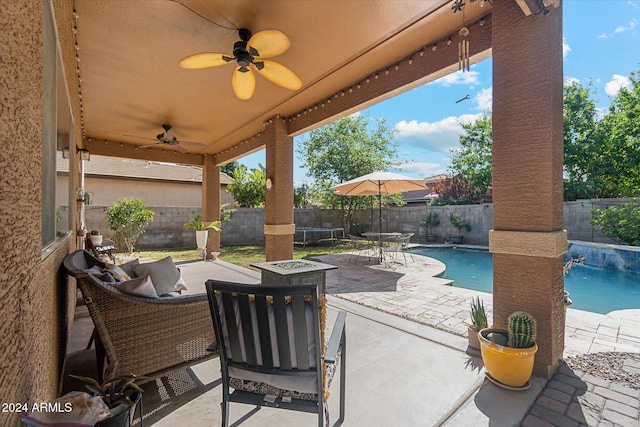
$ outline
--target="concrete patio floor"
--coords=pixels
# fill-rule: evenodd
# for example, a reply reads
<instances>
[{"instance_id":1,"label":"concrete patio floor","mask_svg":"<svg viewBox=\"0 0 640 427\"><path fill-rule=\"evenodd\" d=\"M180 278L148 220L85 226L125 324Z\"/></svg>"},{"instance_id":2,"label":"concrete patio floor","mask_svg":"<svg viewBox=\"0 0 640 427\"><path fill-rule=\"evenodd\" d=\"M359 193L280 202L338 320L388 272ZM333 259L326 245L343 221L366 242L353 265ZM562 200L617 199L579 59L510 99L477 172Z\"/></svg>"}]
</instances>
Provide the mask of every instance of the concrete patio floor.
<instances>
[{"instance_id":1,"label":"concrete patio floor","mask_svg":"<svg viewBox=\"0 0 640 427\"><path fill-rule=\"evenodd\" d=\"M491 295L448 286L445 280L431 276L441 268L435 260L414 255L415 262L389 269L367 263L349 264L349 254L326 255L320 260L340 267L327 273L328 314L330 326L338 310L347 311L347 404L345 426L480 426L617 425L610 418L624 420L623 425L639 425L640 393L563 367L550 382L533 376L528 392L512 392L500 389L484 379L484 370L478 353L467 350L466 324L471 296L480 295L490 310ZM566 347L565 355L599 351L640 351L640 319L635 311L627 311L606 316L570 309L567 314ZM146 419L145 425L169 426L182 425L217 425L220 421L219 361L215 359L196 366L192 371L201 383L210 384L203 393L157 420ZM254 283L259 282L260 273L219 261L182 263L180 267L191 293L203 292L207 278ZM232 425L253 426L276 425L312 425L317 421L313 415L266 408L258 411L247 405L232 404L230 414ZM332 425L336 420L340 377L334 380L329 405Z\"/></svg>"}]
</instances>

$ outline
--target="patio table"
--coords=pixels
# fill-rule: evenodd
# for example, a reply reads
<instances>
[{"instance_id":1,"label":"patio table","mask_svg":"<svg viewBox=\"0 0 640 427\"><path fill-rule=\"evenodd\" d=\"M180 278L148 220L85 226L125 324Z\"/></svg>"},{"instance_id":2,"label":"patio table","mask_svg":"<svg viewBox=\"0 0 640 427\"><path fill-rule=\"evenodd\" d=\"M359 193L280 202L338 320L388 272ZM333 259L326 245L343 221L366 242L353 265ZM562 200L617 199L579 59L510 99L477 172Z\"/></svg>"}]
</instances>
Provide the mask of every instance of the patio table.
<instances>
[{"instance_id":1,"label":"patio table","mask_svg":"<svg viewBox=\"0 0 640 427\"><path fill-rule=\"evenodd\" d=\"M385 241L392 239L396 239L402 235L398 232L366 232L361 235L365 237L374 245L378 244L379 256L379 263L382 263L385 255L384 246Z\"/></svg>"}]
</instances>

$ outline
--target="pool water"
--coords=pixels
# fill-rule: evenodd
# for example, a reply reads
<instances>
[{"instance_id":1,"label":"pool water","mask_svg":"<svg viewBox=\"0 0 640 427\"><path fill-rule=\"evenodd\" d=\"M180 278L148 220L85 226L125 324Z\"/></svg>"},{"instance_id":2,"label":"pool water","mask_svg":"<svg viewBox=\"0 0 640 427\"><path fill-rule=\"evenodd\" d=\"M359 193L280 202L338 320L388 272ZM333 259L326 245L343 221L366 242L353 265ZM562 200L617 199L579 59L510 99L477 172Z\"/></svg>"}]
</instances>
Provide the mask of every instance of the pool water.
<instances>
[{"instance_id":1,"label":"pool water","mask_svg":"<svg viewBox=\"0 0 640 427\"><path fill-rule=\"evenodd\" d=\"M635 274L621 271L609 270L576 264L564 278L565 289L569 292L573 303L572 308L605 314L611 311L623 309L640 309L640 277ZM452 286L492 293L492 255L489 251L480 250L441 248L422 248L415 251L416 253L437 259L446 264L446 270L441 277L454 280Z\"/></svg>"}]
</instances>

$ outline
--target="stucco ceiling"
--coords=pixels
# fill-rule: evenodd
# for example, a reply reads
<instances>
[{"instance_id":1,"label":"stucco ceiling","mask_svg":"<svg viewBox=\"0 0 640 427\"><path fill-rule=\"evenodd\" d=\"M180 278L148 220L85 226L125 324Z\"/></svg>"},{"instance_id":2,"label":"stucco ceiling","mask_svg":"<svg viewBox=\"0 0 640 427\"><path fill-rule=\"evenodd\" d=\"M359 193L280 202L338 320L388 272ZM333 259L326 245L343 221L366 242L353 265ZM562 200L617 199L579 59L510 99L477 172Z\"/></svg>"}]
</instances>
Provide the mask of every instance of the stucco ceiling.
<instances>
[{"instance_id":1,"label":"stucco ceiling","mask_svg":"<svg viewBox=\"0 0 640 427\"><path fill-rule=\"evenodd\" d=\"M346 89L378 70L382 70L411 54L457 32L458 28L490 13L489 1L481 9L480 2L468 3L463 13L452 13L450 1L402 0L277 0L261 1L239 0L125 0L113 1L75 0L78 55L81 80L84 131L87 138L112 141L138 146L152 143L164 122L173 125L172 133L182 140L204 143L204 148L185 147L194 152L215 154L261 131L264 121L275 115L290 117ZM232 53L233 45L238 39L237 28L247 28L255 33L267 29L280 30L290 38L291 46L285 53L273 58L296 73L302 81L301 89L294 91L282 88L257 75L255 94L250 100L240 101L234 96L231 86L232 64L201 70L184 70L177 65L182 58L201 52ZM406 90L410 85L395 90Z\"/></svg>"}]
</instances>

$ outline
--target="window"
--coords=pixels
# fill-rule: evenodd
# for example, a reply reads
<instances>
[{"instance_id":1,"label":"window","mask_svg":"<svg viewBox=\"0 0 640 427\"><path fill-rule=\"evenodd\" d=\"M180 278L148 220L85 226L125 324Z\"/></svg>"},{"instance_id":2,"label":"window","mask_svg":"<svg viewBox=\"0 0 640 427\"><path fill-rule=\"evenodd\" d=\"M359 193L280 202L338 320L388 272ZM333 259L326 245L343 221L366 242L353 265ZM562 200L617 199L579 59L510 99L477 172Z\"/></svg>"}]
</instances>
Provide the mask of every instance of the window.
<instances>
[{"instance_id":1,"label":"window","mask_svg":"<svg viewBox=\"0 0 640 427\"><path fill-rule=\"evenodd\" d=\"M71 195L70 186L71 180L68 163L65 167L69 180L60 180L56 171L62 168L63 162L61 153L64 148L69 149L73 136L73 126L62 66L56 39L50 1L44 0L43 33L43 96L42 163L42 238L43 256L47 255L58 240L68 235L71 228Z\"/></svg>"}]
</instances>

